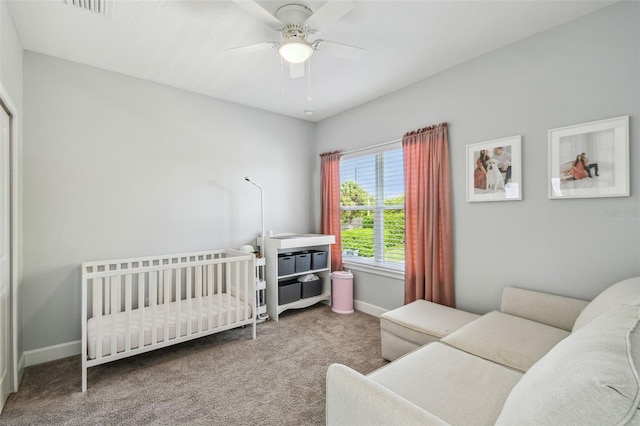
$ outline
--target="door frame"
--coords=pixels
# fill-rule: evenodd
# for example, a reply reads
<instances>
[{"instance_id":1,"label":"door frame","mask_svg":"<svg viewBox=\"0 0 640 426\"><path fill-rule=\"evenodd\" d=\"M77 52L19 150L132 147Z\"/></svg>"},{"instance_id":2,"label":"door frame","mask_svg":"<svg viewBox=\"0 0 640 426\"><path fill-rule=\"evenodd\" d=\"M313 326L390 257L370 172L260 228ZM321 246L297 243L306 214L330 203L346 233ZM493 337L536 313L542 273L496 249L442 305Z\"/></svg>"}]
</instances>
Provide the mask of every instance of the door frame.
<instances>
[{"instance_id":1,"label":"door frame","mask_svg":"<svg viewBox=\"0 0 640 426\"><path fill-rule=\"evenodd\" d=\"M19 186L18 182L19 170L18 142L19 138L18 127L19 118L18 111L2 83L0 83L0 108L4 108L10 118L10 143L9 147L10 153L10 220L9 228L10 248L10 277L9 290L11 299L10 304L11 313L9 319L10 323L10 352L11 362L10 375L11 391L15 393L19 387L19 377L18 366L19 362L18 353L18 303L19 255L19 247L18 243L19 237L19 223L18 194Z\"/></svg>"}]
</instances>

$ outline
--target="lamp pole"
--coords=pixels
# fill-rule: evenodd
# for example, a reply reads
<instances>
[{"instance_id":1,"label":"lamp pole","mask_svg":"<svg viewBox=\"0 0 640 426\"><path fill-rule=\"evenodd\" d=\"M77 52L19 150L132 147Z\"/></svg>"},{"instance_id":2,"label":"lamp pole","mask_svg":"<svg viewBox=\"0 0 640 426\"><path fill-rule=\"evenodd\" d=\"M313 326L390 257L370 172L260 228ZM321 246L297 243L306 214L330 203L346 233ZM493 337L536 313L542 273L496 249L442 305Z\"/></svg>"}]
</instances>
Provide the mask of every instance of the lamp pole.
<instances>
[{"instance_id":1,"label":"lamp pole","mask_svg":"<svg viewBox=\"0 0 640 426\"><path fill-rule=\"evenodd\" d=\"M265 236L264 213L264 204L263 187L255 182L251 179L245 175L244 179L248 182L259 188L260 192L261 212L261 236L260 253L261 257L264 257L264 248L265 242L264 240Z\"/></svg>"}]
</instances>

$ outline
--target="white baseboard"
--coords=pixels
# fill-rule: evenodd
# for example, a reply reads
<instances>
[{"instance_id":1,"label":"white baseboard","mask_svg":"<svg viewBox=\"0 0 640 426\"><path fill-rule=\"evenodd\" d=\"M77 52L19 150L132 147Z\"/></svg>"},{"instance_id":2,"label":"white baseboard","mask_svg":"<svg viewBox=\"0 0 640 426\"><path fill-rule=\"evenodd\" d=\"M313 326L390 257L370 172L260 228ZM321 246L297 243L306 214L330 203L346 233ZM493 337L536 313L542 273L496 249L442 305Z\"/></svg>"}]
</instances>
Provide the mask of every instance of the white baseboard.
<instances>
[{"instance_id":1,"label":"white baseboard","mask_svg":"<svg viewBox=\"0 0 640 426\"><path fill-rule=\"evenodd\" d=\"M375 305L364 302L356 300L354 300L354 309L376 317L380 317L383 314L389 310Z\"/></svg>"},{"instance_id":2,"label":"white baseboard","mask_svg":"<svg viewBox=\"0 0 640 426\"><path fill-rule=\"evenodd\" d=\"M70 356L79 355L81 352L81 340L60 344L38 349L27 351L24 352L24 366L27 367L51 361Z\"/></svg>"}]
</instances>

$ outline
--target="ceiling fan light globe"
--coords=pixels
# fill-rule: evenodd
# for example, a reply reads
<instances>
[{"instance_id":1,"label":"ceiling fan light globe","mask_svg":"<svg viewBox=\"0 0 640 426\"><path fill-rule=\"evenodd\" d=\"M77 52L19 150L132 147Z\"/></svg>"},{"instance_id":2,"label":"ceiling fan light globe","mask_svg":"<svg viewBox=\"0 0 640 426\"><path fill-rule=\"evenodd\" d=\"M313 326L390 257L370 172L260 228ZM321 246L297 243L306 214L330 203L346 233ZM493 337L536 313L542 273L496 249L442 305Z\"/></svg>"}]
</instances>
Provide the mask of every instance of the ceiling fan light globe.
<instances>
[{"instance_id":1,"label":"ceiling fan light globe","mask_svg":"<svg viewBox=\"0 0 640 426\"><path fill-rule=\"evenodd\" d=\"M290 63L294 64L298 64L306 61L313 54L313 50L312 46L307 43L303 40L286 40L279 48L279 53L283 59Z\"/></svg>"}]
</instances>

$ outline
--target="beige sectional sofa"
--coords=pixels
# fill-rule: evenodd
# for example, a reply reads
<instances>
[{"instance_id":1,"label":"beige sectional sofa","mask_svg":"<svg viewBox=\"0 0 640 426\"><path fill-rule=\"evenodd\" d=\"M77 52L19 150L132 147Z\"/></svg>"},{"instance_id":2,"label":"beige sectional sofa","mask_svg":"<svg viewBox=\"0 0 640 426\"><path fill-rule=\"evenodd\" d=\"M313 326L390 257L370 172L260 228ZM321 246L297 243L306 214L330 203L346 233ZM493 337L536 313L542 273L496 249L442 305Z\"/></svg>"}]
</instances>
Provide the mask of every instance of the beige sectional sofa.
<instances>
[{"instance_id":1,"label":"beige sectional sofa","mask_svg":"<svg viewBox=\"0 0 640 426\"><path fill-rule=\"evenodd\" d=\"M504 290L500 309L474 319L437 341L420 347L366 376L340 364L330 365L327 374L326 420L328 425L415 425L446 424L471 425L605 425L640 424L640 326L640 276L614 284L590 302L509 287Z\"/></svg>"}]
</instances>

